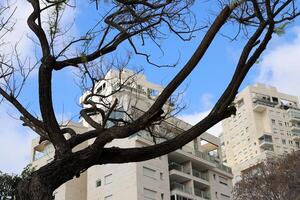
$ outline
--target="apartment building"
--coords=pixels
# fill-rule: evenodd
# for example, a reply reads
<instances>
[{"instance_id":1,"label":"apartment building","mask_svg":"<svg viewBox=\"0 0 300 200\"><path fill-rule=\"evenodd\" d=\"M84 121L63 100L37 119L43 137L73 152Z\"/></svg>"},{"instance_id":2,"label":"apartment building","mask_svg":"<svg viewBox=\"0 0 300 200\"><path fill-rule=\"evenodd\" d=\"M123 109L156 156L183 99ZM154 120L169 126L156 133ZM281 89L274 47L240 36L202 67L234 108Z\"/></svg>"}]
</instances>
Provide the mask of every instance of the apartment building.
<instances>
[{"instance_id":1,"label":"apartment building","mask_svg":"<svg viewBox=\"0 0 300 200\"><path fill-rule=\"evenodd\" d=\"M78 178L69 181L55 191L55 200L123 200L125 199L136 200L228 200L231 198L232 184L232 176L231 169L223 165L219 138L205 132L198 138L186 145L182 148L167 155L143 162L120 164L113 164L94 166L90 168ZM111 95L107 101L113 102L116 97L119 103L119 110L134 114L132 110L144 111L152 104L163 88L160 86L149 82L144 75L139 74L133 76L133 72L126 70L120 75L117 71L109 71L106 76L104 81L99 82L94 89L100 94L111 94L119 85L123 85L122 89L118 92ZM111 142L108 146L129 147L142 147L152 145L163 141L163 139L155 139L146 131L141 131L130 137L125 139L118 139ZM53 158L53 148L51 144L46 142L38 145L38 139L33 141L32 150L32 163L34 167L38 168L42 166ZM171 116L169 119L163 122L155 129L160 133L173 136L190 128L191 125ZM78 123L71 123L66 124L79 132L91 129L88 123L82 120ZM115 112L111 114L117 118L126 118L123 112ZM168 102L164 108L165 112L172 110L172 103ZM80 149L90 144L94 141L93 139L76 148ZM83 103L88 92L80 98L80 102ZM95 116L93 120L100 120L99 116Z\"/></svg>"},{"instance_id":2,"label":"apartment building","mask_svg":"<svg viewBox=\"0 0 300 200\"><path fill-rule=\"evenodd\" d=\"M234 182L239 180L240 172L259 162L276 155L282 155L299 149L300 135L300 111L299 102L297 97L279 92L275 87L272 87L261 84L254 84L256 85L246 87L243 91L238 94L235 100L237 111L236 115L222 121L223 131L220 137L222 148L223 161L232 168L234 176Z\"/></svg>"}]
</instances>

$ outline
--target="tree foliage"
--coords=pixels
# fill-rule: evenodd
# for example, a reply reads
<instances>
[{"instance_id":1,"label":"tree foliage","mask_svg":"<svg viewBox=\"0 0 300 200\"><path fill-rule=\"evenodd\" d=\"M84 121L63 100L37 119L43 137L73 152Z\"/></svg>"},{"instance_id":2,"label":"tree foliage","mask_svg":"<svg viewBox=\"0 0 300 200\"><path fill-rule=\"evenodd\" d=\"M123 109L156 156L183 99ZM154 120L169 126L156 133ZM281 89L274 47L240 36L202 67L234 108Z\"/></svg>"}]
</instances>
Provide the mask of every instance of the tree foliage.
<instances>
[{"instance_id":1,"label":"tree foliage","mask_svg":"<svg viewBox=\"0 0 300 200\"><path fill-rule=\"evenodd\" d=\"M19 199L17 198L18 194L17 187L20 182L21 181L30 176L34 170L31 166L32 165L27 165L23 170L21 174L21 175L2 173L0 170L0 200L15 200Z\"/></svg>"},{"instance_id":2,"label":"tree foliage","mask_svg":"<svg viewBox=\"0 0 300 200\"><path fill-rule=\"evenodd\" d=\"M252 199L261 200L300 200L300 162L299 158L300 154L300 150L291 154L287 154L281 157L269 159L265 162L260 163L248 169L242 173L242 180L237 183L234 188L233 194L234 196L233 200L254 200Z\"/></svg>"}]
</instances>

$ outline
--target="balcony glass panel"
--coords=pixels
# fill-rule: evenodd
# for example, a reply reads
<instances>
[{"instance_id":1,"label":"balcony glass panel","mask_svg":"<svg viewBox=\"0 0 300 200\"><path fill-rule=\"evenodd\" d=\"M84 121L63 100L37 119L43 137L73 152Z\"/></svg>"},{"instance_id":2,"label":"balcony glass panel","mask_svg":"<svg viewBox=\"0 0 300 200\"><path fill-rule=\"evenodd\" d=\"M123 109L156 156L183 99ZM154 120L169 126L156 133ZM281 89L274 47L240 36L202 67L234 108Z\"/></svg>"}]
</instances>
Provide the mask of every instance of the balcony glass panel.
<instances>
[{"instance_id":1,"label":"balcony glass panel","mask_svg":"<svg viewBox=\"0 0 300 200\"><path fill-rule=\"evenodd\" d=\"M192 188L180 183L174 182L173 182L170 184L171 190L177 190L181 191L185 193L192 194Z\"/></svg>"},{"instance_id":2,"label":"balcony glass panel","mask_svg":"<svg viewBox=\"0 0 300 200\"><path fill-rule=\"evenodd\" d=\"M197 177L204 180L208 181L208 174L206 173L201 172L197 170L193 169L192 172L193 172L193 176Z\"/></svg>"},{"instance_id":3,"label":"balcony glass panel","mask_svg":"<svg viewBox=\"0 0 300 200\"><path fill-rule=\"evenodd\" d=\"M210 199L210 193L206 191L200 190L202 189L194 188L195 195L202 198L206 199Z\"/></svg>"}]
</instances>

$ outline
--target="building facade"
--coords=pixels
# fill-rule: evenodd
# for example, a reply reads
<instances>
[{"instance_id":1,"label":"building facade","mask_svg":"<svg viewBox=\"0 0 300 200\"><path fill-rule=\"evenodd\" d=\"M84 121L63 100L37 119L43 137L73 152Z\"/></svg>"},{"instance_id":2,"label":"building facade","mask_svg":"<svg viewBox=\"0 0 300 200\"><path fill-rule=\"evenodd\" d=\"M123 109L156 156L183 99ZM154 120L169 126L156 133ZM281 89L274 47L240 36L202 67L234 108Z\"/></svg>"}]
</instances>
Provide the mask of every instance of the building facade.
<instances>
[{"instance_id":1,"label":"building facade","mask_svg":"<svg viewBox=\"0 0 300 200\"><path fill-rule=\"evenodd\" d=\"M135 200L175 200L228 200L231 198L232 184L232 177L231 169L223 165L219 138L205 132L198 138L176 151L164 156L150 160L142 162L122 164L113 164L94 166L90 168L78 178L69 181L57 189L54 194L56 200L122 200L126 199ZM110 96L107 101L113 102L117 97L119 104L119 110L125 111L132 114L132 110L137 109L141 112L146 110L154 101L158 94L162 91L162 87L154 84L147 81L144 75L133 75L133 72L125 70L120 77L117 71L111 71L106 75L105 80L98 83L95 87L97 93ZM146 131L141 131L125 139L117 139L112 141L108 146L126 147L142 147L152 145L156 142L162 142L164 139L154 139L150 133ZM32 152L32 163L34 167L39 168L52 160L53 156L53 148L51 144L46 142L38 145L38 139L33 141ZM190 125L174 117L170 118L162 122L160 126L155 129L162 134L173 136L190 128ZM66 124L79 132L92 129L83 119L78 123L72 123ZM112 114L117 118L127 118L122 112L116 112ZM80 149L93 143L93 139L75 148ZM165 112L168 112L172 109L172 105L169 101L164 108ZM109 95L120 85L124 86L119 92ZM80 102L84 103L86 96L90 93L86 93L81 97ZM101 120L99 116L95 116L94 121Z\"/></svg>"},{"instance_id":2,"label":"building facade","mask_svg":"<svg viewBox=\"0 0 300 200\"><path fill-rule=\"evenodd\" d=\"M299 102L297 97L279 92L275 87L271 87L260 84L246 87L243 91L238 94L235 100L235 104L237 109L236 115L222 121L223 131L220 137L222 146L223 160L228 166L232 167L234 178L234 182L239 180L239 177L242 171L262 161L275 155L281 155L294 151L299 150L300 134L300 111Z\"/></svg>"}]
</instances>

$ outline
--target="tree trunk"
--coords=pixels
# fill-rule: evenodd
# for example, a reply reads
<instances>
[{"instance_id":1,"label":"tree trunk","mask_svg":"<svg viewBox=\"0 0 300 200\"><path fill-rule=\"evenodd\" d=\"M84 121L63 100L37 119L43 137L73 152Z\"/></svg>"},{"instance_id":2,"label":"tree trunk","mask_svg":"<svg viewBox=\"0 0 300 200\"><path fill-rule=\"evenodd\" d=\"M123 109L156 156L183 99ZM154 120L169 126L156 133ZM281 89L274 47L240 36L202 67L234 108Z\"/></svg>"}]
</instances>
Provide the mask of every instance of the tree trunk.
<instances>
[{"instance_id":1,"label":"tree trunk","mask_svg":"<svg viewBox=\"0 0 300 200\"><path fill-rule=\"evenodd\" d=\"M51 180L49 180L49 183L47 183L45 177L43 178L41 178L39 174L34 173L33 175L24 180L19 183L18 188L18 199L21 200L51 200L53 199L52 194L53 194L53 190L51 188Z\"/></svg>"},{"instance_id":2,"label":"tree trunk","mask_svg":"<svg viewBox=\"0 0 300 200\"><path fill-rule=\"evenodd\" d=\"M85 171L90 167L94 165L99 164L98 160L99 158L98 154L92 154L88 151L84 151L80 153L74 153L63 158L57 159L35 171L31 176L24 180L19 183L18 188L19 200L53 200L53 191L63 184L75 177L79 177L81 172Z\"/></svg>"}]
</instances>

